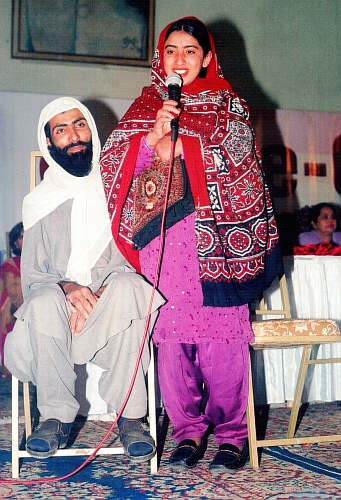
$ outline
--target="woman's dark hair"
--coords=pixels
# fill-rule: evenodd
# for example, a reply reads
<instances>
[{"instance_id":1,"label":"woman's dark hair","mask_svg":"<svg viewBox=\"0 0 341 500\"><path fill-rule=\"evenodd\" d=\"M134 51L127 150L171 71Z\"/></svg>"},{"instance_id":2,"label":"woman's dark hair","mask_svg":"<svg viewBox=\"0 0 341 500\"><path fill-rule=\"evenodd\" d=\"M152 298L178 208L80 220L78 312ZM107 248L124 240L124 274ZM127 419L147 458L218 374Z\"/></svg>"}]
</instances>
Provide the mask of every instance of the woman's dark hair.
<instances>
[{"instance_id":1,"label":"woman's dark hair","mask_svg":"<svg viewBox=\"0 0 341 500\"><path fill-rule=\"evenodd\" d=\"M313 222L316 223L322 209L325 208L329 208L333 211L335 218L337 214L337 209L335 205L331 203L322 202L311 207L310 206L309 213L309 222Z\"/></svg>"},{"instance_id":2,"label":"woman's dark hair","mask_svg":"<svg viewBox=\"0 0 341 500\"><path fill-rule=\"evenodd\" d=\"M9 243L12 253L17 256L21 254L21 249L17 248L15 244L17 240L21 237L21 234L23 230L23 223L19 222L12 228L9 234Z\"/></svg>"},{"instance_id":3,"label":"woman's dark hair","mask_svg":"<svg viewBox=\"0 0 341 500\"><path fill-rule=\"evenodd\" d=\"M209 34L205 24L200 21L196 19L180 19L172 24L168 29L165 36L165 42L172 32L179 31L183 31L194 37L196 39L203 50L205 57L212 49ZM199 77L203 78L206 74L206 68L202 68Z\"/></svg>"}]
</instances>

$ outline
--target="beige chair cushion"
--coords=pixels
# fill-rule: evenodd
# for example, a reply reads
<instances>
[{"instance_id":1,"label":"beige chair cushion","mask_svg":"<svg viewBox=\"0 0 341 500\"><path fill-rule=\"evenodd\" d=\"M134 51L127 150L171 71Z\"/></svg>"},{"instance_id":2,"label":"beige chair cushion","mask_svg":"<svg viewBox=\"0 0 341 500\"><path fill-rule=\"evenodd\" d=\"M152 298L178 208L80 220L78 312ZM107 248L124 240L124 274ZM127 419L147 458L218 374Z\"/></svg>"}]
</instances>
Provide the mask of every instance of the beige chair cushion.
<instances>
[{"instance_id":1,"label":"beige chair cushion","mask_svg":"<svg viewBox=\"0 0 341 500\"><path fill-rule=\"evenodd\" d=\"M302 319L290 319L288 320L283 319L269 320L257 321L251 322L255 337L290 337L297 336L301 337L316 336L340 336L340 331L336 322L331 320L319 319L308 320Z\"/></svg>"}]
</instances>

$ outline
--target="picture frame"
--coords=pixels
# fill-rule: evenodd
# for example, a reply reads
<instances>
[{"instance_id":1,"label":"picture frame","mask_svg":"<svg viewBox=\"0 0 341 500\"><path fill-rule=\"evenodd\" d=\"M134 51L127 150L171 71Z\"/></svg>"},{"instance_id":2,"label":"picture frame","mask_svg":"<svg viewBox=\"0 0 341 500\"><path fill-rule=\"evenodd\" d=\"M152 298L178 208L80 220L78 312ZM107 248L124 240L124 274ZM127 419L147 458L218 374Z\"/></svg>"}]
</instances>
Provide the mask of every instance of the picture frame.
<instances>
[{"instance_id":1,"label":"picture frame","mask_svg":"<svg viewBox=\"0 0 341 500\"><path fill-rule=\"evenodd\" d=\"M70 0L62 4L57 0L47 2L43 0L12 0L12 47L11 54L12 58L85 63L98 63L105 64L150 67L154 49L154 22L155 0L103 0L96 2L88 0Z\"/></svg>"}]
</instances>

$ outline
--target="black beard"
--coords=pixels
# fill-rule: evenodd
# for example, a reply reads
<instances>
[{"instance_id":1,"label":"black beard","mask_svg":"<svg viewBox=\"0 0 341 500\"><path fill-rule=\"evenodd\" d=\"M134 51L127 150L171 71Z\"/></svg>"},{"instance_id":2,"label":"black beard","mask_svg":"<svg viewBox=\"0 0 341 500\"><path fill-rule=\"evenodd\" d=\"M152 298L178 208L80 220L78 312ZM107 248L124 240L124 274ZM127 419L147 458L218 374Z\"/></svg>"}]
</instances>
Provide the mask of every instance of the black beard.
<instances>
[{"instance_id":1,"label":"black beard","mask_svg":"<svg viewBox=\"0 0 341 500\"><path fill-rule=\"evenodd\" d=\"M78 141L77 143L71 144L64 148L60 148L51 143L51 146L48 147L51 157L67 172L72 175L78 177L82 177L87 176L90 172L92 168L92 155L93 157L92 139L88 142ZM72 147L78 146L79 145L83 145L87 147L82 151L71 154L68 154L68 150Z\"/></svg>"}]
</instances>

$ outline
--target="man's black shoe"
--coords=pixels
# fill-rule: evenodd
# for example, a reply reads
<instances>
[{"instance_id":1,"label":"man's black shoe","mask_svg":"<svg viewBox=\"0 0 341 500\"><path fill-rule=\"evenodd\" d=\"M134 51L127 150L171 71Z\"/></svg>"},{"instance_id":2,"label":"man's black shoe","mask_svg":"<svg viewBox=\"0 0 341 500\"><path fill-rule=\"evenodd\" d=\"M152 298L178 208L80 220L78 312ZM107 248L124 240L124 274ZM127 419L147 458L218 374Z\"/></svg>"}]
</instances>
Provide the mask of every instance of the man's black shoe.
<instances>
[{"instance_id":1,"label":"man's black shoe","mask_svg":"<svg viewBox=\"0 0 341 500\"><path fill-rule=\"evenodd\" d=\"M59 448L65 448L67 444L73 423L63 423L56 419L47 419L46 421L39 425L27 439L26 444L26 450L28 454L36 458L48 458L54 455Z\"/></svg>"}]
</instances>

